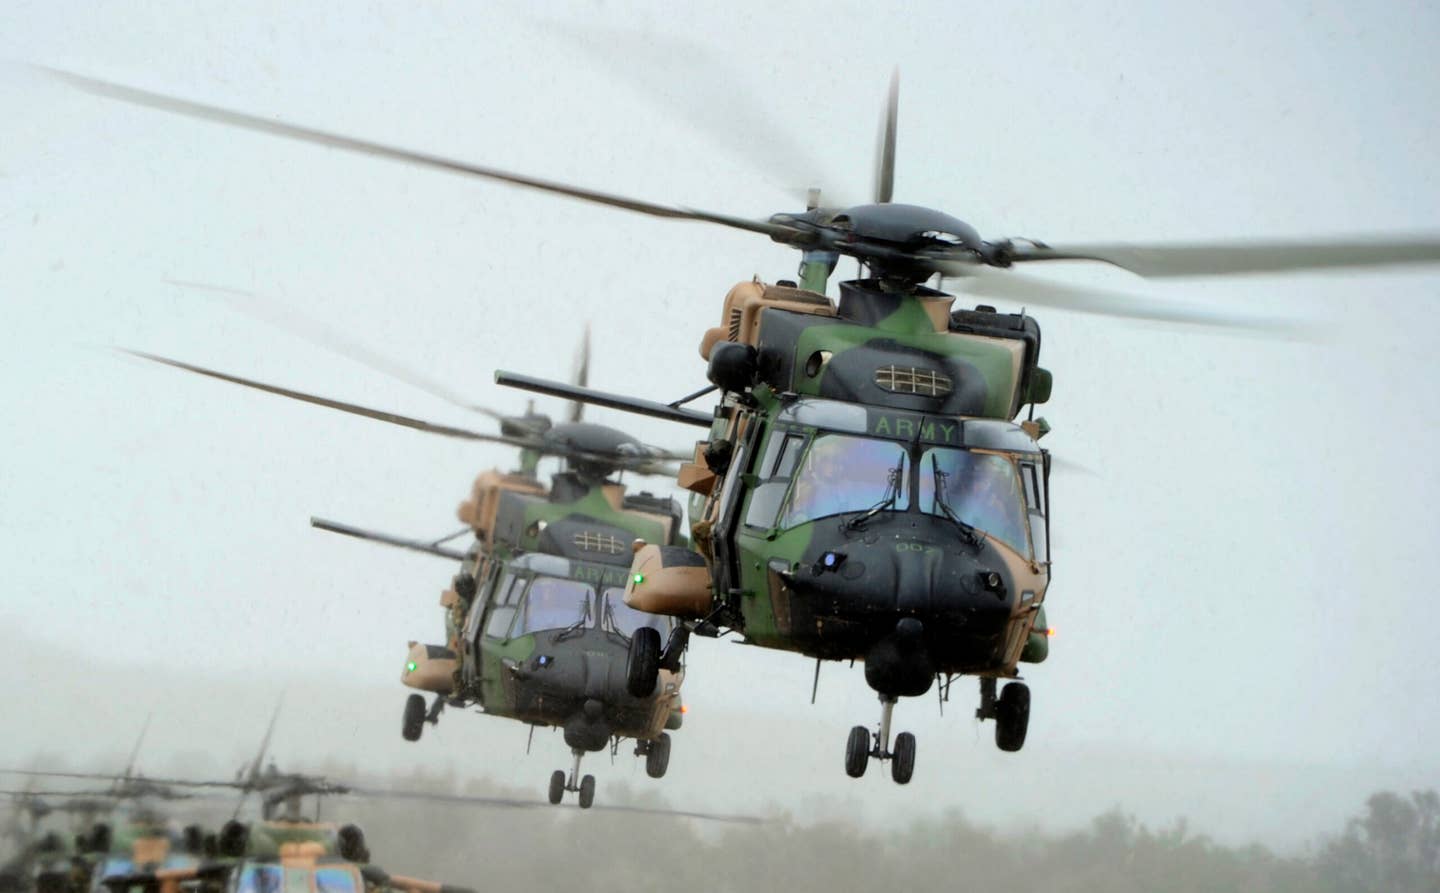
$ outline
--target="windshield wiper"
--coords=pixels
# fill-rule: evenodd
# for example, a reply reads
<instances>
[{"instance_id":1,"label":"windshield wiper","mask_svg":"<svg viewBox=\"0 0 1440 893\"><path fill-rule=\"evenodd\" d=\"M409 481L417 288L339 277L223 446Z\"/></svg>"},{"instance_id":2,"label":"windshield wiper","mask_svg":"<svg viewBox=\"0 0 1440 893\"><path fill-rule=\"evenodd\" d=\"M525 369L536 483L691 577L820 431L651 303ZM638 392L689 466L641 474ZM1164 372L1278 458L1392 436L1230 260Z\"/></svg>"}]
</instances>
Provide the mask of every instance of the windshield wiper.
<instances>
[{"instance_id":1,"label":"windshield wiper","mask_svg":"<svg viewBox=\"0 0 1440 893\"><path fill-rule=\"evenodd\" d=\"M932 452L930 456L934 486L934 506L940 509L958 528L964 541L978 550L982 542L974 527L961 519L948 503L943 494L945 481L950 475L939 469L936 455Z\"/></svg>"},{"instance_id":2,"label":"windshield wiper","mask_svg":"<svg viewBox=\"0 0 1440 893\"><path fill-rule=\"evenodd\" d=\"M591 618L591 598L585 595L582 599L581 615L577 621L554 636L551 641L557 643L571 637L587 626Z\"/></svg>"},{"instance_id":3,"label":"windshield wiper","mask_svg":"<svg viewBox=\"0 0 1440 893\"><path fill-rule=\"evenodd\" d=\"M898 464L887 472L887 488L885 494L880 501L859 515L847 519L842 525L842 530L847 531L859 529L873 517L893 506L899 498L906 457L902 456Z\"/></svg>"}]
</instances>

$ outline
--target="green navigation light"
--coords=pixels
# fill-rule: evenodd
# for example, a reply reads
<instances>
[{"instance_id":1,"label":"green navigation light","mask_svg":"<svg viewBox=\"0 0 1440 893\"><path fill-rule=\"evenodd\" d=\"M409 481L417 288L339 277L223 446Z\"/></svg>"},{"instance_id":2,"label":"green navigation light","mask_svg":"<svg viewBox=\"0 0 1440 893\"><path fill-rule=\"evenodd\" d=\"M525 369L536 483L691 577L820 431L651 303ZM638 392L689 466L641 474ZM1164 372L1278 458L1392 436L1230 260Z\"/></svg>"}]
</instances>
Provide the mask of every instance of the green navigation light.
<instances>
[{"instance_id":1,"label":"green navigation light","mask_svg":"<svg viewBox=\"0 0 1440 893\"><path fill-rule=\"evenodd\" d=\"M408 661L406 667L407 673L413 672L417 669L418 665L415 661Z\"/></svg>"},{"instance_id":2,"label":"green navigation light","mask_svg":"<svg viewBox=\"0 0 1440 893\"><path fill-rule=\"evenodd\" d=\"M644 580L643 574L637 573L632 576L633 584L637 585L641 584Z\"/></svg>"}]
</instances>

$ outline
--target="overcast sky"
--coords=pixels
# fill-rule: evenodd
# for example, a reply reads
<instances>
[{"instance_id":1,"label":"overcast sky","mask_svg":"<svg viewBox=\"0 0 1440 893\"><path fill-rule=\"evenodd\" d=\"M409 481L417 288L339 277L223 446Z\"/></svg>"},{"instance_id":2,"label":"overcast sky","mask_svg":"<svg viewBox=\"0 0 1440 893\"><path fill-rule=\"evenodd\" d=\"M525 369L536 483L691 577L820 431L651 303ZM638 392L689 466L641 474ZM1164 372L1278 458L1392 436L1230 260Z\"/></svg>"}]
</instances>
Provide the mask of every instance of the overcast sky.
<instances>
[{"instance_id":1,"label":"overcast sky","mask_svg":"<svg viewBox=\"0 0 1440 893\"><path fill-rule=\"evenodd\" d=\"M13 66L0 73L0 412L7 421L0 453L0 626L21 655L62 648L65 662L30 666L0 697L5 716L24 715L41 695L81 699L117 667L140 664L247 688L243 720L212 703L155 735L156 748L239 750L286 681L334 680L379 697L326 707L340 739L291 731L294 754L373 750L386 765L450 758L471 733L506 749L505 760L475 770L541 782L563 748L523 758L524 729L453 715L418 749L353 733L398 724L405 641L442 636L437 599L452 566L308 529L311 513L418 537L446 533L475 473L513 462L509 451L436 438L127 360L102 348L119 344L452 424L490 424L169 280L198 280L261 294L261 307L305 313L504 412L527 400L490 383L496 367L563 378L587 321L595 338L592 385L668 401L705 383L697 346L734 281L792 276L796 255L749 234L628 214L105 102ZM1440 15L1428 4L1242 3L968 5L582 4L529 11L526 5L7 2L0 57L68 69L292 121L643 198L754 217L797 208L807 185L853 201L868 195L879 108L892 67L902 72L896 199L945 209L993 237L1153 240L1440 230ZM917 785L845 778L840 755L849 725L874 722L879 710L858 669L826 668L818 705L808 705L811 666L801 658L706 641L692 651L686 700L733 721L678 733L673 764L701 800L779 803L820 795L897 812L955 807L998 822L1049 809L1042 797L976 796L976 777L1059 781L1083 753L1156 769L1140 783L1092 777L1058 811L1078 819L1130 800L1159 816L1193 813L1276 836L1327 829L1381 784L1439 785L1440 663L1431 634L1440 439L1439 271L1328 274L1150 285L1115 271L1052 270L1049 276L1303 321L1322 337L1280 340L1124 323L1051 309L1038 314L1055 383L1047 447L1089 470L1053 480L1055 577L1047 603L1057 635L1048 663L1027 671L1035 702L1029 740L1021 755L995 755L989 725L975 733L970 682L939 718L933 697L901 703L895 723L918 733ZM139 724L53 700L32 726L0 743L13 758L73 736L75 760L123 751ZM1240 765L1315 806L1292 825L1252 819L1253 782L1215 767ZM649 441L684 447L692 431L595 410ZM162 686L138 685L132 715L167 708Z\"/></svg>"}]
</instances>

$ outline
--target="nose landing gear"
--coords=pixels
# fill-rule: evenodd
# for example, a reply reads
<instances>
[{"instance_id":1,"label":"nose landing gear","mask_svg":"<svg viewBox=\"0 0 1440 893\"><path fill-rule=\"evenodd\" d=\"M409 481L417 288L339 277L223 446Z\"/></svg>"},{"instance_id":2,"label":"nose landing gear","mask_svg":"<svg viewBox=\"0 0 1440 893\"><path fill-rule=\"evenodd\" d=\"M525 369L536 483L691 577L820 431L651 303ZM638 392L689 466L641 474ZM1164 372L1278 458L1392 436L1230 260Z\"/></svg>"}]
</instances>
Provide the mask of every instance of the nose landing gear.
<instances>
[{"instance_id":1,"label":"nose landing gear","mask_svg":"<svg viewBox=\"0 0 1440 893\"><path fill-rule=\"evenodd\" d=\"M895 736L894 749L891 750L890 734L892 715L897 699L882 694L880 698L882 709L882 716L878 731L872 734L867 727L857 725L851 729L847 742L845 769L850 777L859 778L864 775L871 758L891 762L891 773L893 781L898 784L906 784L912 779L917 747L915 736L909 732L901 732Z\"/></svg>"},{"instance_id":2,"label":"nose landing gear","mask_svg":"<svg viewBox=\"0 0 1440 893\"><path fill-rule=\"evenodd\" d=\"M551 774L548 790L548 800L553 805L558 805L562 800L566 792L578 792L578 804L581 809L589 809L593 803L596 784L594 776L588 774L580 778L580 764L585 751L575 747L572 751L574 759L572 769L568 777L563 770L556 770Z\"/></svg>"}]
</instances>

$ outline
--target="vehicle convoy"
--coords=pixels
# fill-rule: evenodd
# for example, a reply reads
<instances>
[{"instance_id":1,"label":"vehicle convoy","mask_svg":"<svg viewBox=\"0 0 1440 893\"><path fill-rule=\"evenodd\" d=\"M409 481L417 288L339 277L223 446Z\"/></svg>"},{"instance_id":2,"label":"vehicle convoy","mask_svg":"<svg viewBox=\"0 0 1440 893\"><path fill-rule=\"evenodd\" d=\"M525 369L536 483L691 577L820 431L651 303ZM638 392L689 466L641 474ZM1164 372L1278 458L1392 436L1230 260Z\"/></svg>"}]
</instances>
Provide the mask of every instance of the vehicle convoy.
<instances>
[{"instance_id":1,"label":"vehicle convoy","mask_svg":"<svg viewBox=\"0 0 1440 893\"><path fill-rule=\"evenodd\" d=\"M652 692L663 668L678 666L689 636L734 632L757 646L801 653L821 662L858 659L882 704L877 727L855 726L846 739L845 770L859 778L871 759L890 761L893 781L907 784L914 772L917 740L907 732L891 737L892 711L899 698L924 694L938 684L942 702L959 675L979 677L979 718L994 721L997 746L1015 752L1026 742L1031 699L1019 667L1047 656L1045 604L1051 578L1048 483L1051 459L1038 443L1050 427L1032 412L1051 397L1052 375L1039 365L1040 328L1027 312L1003 313L988 304L956 310L954 297L926 284L959 278L970 294L1124 318L1214 326L1246 326L1264 322L1022 274L1015 266L1068 261L1107 263L1144 277L1215 276L1440 262L1440 239L1432 235L1171 244L1050 243L1024 238L984 239L974 227L942 211L894 202L899 85L892 82L882 126L872 203L826 208L815 189L805 210L756 219L650 202L368 141L57 71L68 84L107 98L466 177L486 179L665 219L698 222L759 234L802 253L797 281L743 282L728 293L719 326L706 332L699 348L712 386L668 404L501 372L497 382L708 429L676 483L691 494L691 546L637 540L624 598L631 607L678 621L668 638L657 626L640 626L630 638L627 678L631 693ZM841 255L855 259L865 272L827 297L828 281ZM683 408L713 389L721 393L712 413Z\"/></svg>"}]
</instances>

